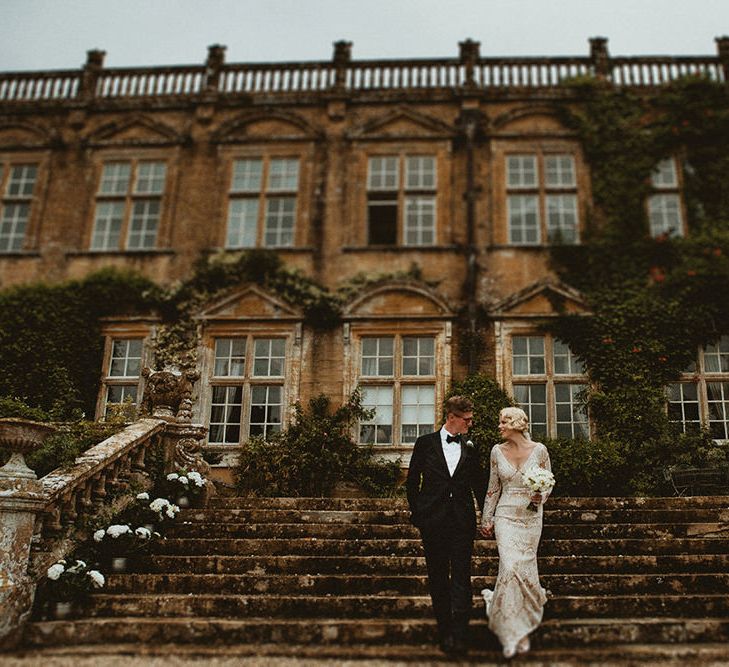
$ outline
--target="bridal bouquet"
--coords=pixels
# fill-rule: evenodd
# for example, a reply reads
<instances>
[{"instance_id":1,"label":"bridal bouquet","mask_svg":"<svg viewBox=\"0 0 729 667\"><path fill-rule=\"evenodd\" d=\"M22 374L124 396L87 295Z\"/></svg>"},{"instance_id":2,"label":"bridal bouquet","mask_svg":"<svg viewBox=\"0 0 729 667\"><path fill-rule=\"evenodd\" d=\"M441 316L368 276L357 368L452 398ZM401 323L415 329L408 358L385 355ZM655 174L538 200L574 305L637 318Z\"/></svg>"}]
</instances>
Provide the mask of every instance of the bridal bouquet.
<instances>
[{"instance_id":1,"label":"bridal bouquet","mask_svg":"<svg viewBox=\"0 0 729 667\"><path fill-rule=\"evenodd\" d=\"M555 478L551 472L541 467L536 466L523 473L523 480L525 484L532 492L539 493L549 492L555 485ZM531 500L526 509L534 512L538 512L538 506Z\"/></svg>"}]
</instances>

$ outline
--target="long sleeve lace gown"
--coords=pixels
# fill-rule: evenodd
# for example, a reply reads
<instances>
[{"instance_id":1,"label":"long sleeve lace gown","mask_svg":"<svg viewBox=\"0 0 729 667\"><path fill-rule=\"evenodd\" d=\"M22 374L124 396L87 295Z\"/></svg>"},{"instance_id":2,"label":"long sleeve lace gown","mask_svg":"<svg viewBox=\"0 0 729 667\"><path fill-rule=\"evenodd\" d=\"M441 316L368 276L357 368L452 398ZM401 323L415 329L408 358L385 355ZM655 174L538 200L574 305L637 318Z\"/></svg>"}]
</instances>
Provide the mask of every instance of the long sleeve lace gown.
<instances>
[{"instance_id":1,"label":"long sleeve lace gown","mask_svg":"<svg viewBox=\"0 0 729 667\"><path fill-rule=\"evenodd\" d=\"M493 522L499 557L499 568L494 590L484 589L483 593L490 628L498 638L504 648L516 646L519 641L533 631L541 623L546 594L539 581L537 562L537 551L542 531L543 515L543 505L539 504L537 513L527 509L532 493L523 482L522 473L537 465L551 471L551 466L547 447L537 442L535 448L519 469L513 466L506 457L499 444L492 448L490 462L490 480L483 511L482 525L489 525Z\"/></svg>"}]
</instances>

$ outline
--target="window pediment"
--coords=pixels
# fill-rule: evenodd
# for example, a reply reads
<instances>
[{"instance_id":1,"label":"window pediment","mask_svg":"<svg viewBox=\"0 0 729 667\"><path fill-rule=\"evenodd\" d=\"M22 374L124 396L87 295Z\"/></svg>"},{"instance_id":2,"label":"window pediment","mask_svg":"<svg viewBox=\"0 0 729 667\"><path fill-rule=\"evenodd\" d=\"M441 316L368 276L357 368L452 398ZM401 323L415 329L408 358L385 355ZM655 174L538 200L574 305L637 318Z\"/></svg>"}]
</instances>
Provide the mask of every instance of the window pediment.
<instances>
[{"instance_id":1,"label":"window pediment","mask_svg":"<svg viewBox=\"0 0 729 667\"><path fill-rule=\"evenodd\" d=\"M224 123L212 134L211 141L215 143L237 143L287 140L314 141L322 138L322 133L313 126L306 120L296 115L278 112L271 112L267 113L258 113L239 116Z\"/></svg>"},{"instance_id":2,"label":"window pediment","mask_svg":"<svg viewBox=\"0 0 729 667\"><path fill-rule=\"evenodd\" d=\"M572 134L561 121L556 109L549 106L530 106L513 109L495 118L493 125L494 133L498 135L502 133L534 134L551 136L560 135L567 133Z\"/></svg>"},{"instance_id":3,"label":"window pediment","mask_svg":"<svg viewBox=\"0 0 729 667\"><path fill-rule=\"evenodd\" d=\"M401 282L394 282L376 287L353 301L345 310L345 318L352 319L406 319L410 318L425 319L443 319L450 318L453 314L441 297L425 286Z\"/></svg>"},{"instance_id":4,"label":"window pediment","mask_svg":"<svg viewBox=\"0 0 729 667\"><path fill-rule=\"evenodd\" d=\"M180 144L184 142L185 138L173 128L166 124L155 121L145 116L137 116L125 121L109 123L95 130L86 136L85 141L86 145L94 147L134 146L162 146Z\"/></svg>"},{"instance_id":5,"label":"window pediment","mask_svg":"<svg viewBox=\"0 0 729 667\"><path fill-rule=\"evenodd\" d=\"M197 315L196 319L205 321L256 320L284 320L299 321L303 319L303 314L293 307L256 286L250 285L236 291L211 304Z\"/></svg>"},{"instance_id":6,"label":"window pediment","mask_svg":"<svg viewBox=\"0 0 729 667\"><path fill-rule=\"evenodd\" d=\"M51 133L47 129L34 124L24 123L9 123L0 126L0 150L8 150L45 148L49 146L52 140Z\"/></svg>"},{"instance_id":7,"label":"window pediment","mask_svg":"<svg viewBox=\"0 0 729 667\"><path fill-rule=\"evenodd\" d=\"M355 140L410 139L451 139L455 132L453 127L434 117L417 112L407 108L400 108L388 113L377 117L355 128L348 133L348 138Z\"/></svg>"},{"instance_id":8,"label":"window pediment","mask_svg":"<svg viewBox=\"0 0 729 667\"><path fill-rule=\"evenodd\" d=\"M565 285L549 282L539 281L497 303L491 310L491 316L500 318L511 317L536 317L551 316L558 313L581 314L588 314L588 309L579 292Z\"/></svg>"}]
</instances>

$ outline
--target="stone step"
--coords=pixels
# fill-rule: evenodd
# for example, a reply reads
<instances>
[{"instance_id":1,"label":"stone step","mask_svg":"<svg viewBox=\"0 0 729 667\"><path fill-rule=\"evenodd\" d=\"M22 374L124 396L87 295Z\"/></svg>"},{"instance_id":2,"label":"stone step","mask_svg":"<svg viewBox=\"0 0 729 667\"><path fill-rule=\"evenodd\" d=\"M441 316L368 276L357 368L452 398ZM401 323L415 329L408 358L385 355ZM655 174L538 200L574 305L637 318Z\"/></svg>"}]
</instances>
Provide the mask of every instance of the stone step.
<instances>
[{"instance_id":1,"label":"stone step","mask_svg":"<svg viewBox=\"0 0 729 667\"><path fill-rule=\"evenodd\" d=\"M178 516L178 522L227 523L242 523L249 524L272 523L284 524L293 523L317 523L374 524L410 526L408 509L400 508L369 510L295 509L183 509ZM729 507L718 507L667 509L618 508L614 509L587 508L553 509L550 503L544 509L544 523L549 524L607 524L622 523L641 524L729 523Z\"/></svg>"},{"instance_id":2,"label":"stone step","mask_svg":"<svg viewBox=\"0 0 729 667\"><path fill-rule=\"evenodd\" d=\"M184 574L110 574L104 590L109 594L142 594L163 593L251 595L256 594L367 595L421 595L429 589L426 574L405 576L353 575L306 575ZM661 575L650 574L636 575L614 574L542 574L540 578L543 586L556 596L653 594L658 595L672 595L681 594L694 595L729 590L729 574L678 574L669 573ZM484 588L494 588L495 576L476 576L471 577L475 596Z\"/></svg>"},{"instance_id":3,"label":"stone step","mask_svg":"<svg viewBox=\"0 0 729 667\"><path fill-rule=\"evenodd\" d=\"M306 555L294 556L167 555L154 555L139 561L139 572L217 573L248 574L259 575L283 573L304 575L327 574L386 574L417 575L425 573L425 557L399 556L353 556L343 557ZM541 574L552 573L560 574L577 573L589 574L600 573L639 573L651 574L680 572L703 573L724 573L729 571L729 554L680 554L676 555L604 556L544 556L539 558L539 570ZM495 572L498 567L498 557L494 556L475 556L472 561L472 572Z\"/></svg>"},{"instance_id":4,"label":"stone step","mask_svg":"<svg viewBox=\"0 0 729 667\"><path fill-rule=\"evenodd\" d=\"M220 538L288 538L307 537L345 539L419 539L419 531L412 525L313 523L253 523L183 522L172 523L164 529L166 537L192 538L197 537ZM543 539L585 539L601 537L617 538L658 539L682 537L729 537L729 523L670 523L636 524L615 523L611 524L564 524L560 525L544 524Z\"/></svg>"},{"instance_id":5,"label":"stone step","mask_svg":"<svg viewBox=\"0 0 729 667\"><path fill-rule=\"evenodd\" d=\"M407 509L407 501L403 498L340 498L298 497L294 498L244 497L218 497L211 498L210 509L297 509L350 510ZM549 507L555 509L567 509L572 508L581 509L670 509L729 508L729 496L698 496L641 498L629 497L563 497L553 496L549 501Z\"/></svg>"},{"instance_id":6,"label":"stone step","mask_svg":"<svg viewBox=\"0 0 729 667\"><path fill-rule=\"evenodd\" d=\"M276 539L169 538L154 545L155 553L189 555L317 555L340 556L422 556L422 547L420 539L380 540L346 540L307 538ZM661 540L639 539L622 539L542 540L539 549L539 556L563 556L608 555L618 558L628 555L708 554L729 554L729 540L718 538L676 538ZM491 555L497 553L496 541L492 540L477 540L474 545L474 555Z\"/></svg>"},{"instance_id":7,"label":"stone step","mask_svg":"<svg viewBox=\"0 0 729 667\"><path fill-rule=\"evenodd\" d=\"M26 646L126 643L146 644L167 643L213 643L222 644L245 643L355 644L417 644L434 642L436 635L435 622L421 619L388 619L374 618L342 619L283 619L261 618L230 619L114 617L110 618L85 618L74 621L51 621L31 623L26 630ZM534 634L532 643L536 649L567 646L571 648L626 643L657 643L726 642L729 638L729 618L688 619L679 617L651 618L640 617L608 619L555 619L544 622ZM475 647L482 649L498 649L497 639L487 630L485 618L471 623Z\"/></svg>"},{"instance_id":8,"label":"stone step","mask_svg":"<svg viewBox=\"0 0 729 667\"><path fill-rule=\"evenodd\" d=\"M8 660L16 657L36 665L74 664L78 665L181 664L199 663L203 658L214 665L276 665L280 667L301 667L305 665L380 667L384 665L425 665L444 664L443 654L432 644L389 645L383 644L321 645L287 644L277 642L272 644L240 643L224 645L195 643L183 644L77 644L7 654ZM603 667L623 667L640 665L662 667L726 667L728 654L726 645L718 643L688 644L619 644L599 647L589 646L533 649L528 656L515 664L527 663L534 667L583 667L588 664ZM501 651L473 648L464 664L504 665Z\"/></svg>"},{"instance_id":9,"label":"stone step","mask_svg":"<svg viewBox=\"0 0 729 667\"><path fill-rule=\"evenodd\" d=\"M308 594L276 595L147 594L141 595L119 595L97 594L92 596L85 611L85 615L127 617L204 617L227 618L264 617L315 619L324 618L430 619L432 615L431 601L427 595L408 596L400 595L335 595L317 596ZM550 598L545 609L545 618L610 618L631 617L639 615L697 617L709 616L729 618L729 597L722 594L709 595L684 595L662 596L655 595L605 596L555 596ZM483 600L474 597L473 616L479 618L484 615Z\"/></svg>"}]
</instances>

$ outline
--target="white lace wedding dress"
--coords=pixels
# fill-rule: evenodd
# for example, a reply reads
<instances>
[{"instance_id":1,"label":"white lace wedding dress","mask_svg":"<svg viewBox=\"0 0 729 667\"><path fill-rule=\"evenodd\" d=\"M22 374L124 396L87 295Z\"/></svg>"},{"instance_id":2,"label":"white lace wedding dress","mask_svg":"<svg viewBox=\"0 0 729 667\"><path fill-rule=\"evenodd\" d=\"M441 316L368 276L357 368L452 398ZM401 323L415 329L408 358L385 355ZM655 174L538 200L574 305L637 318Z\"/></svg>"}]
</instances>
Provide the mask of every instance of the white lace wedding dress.
<instances>
[{"instance_id":1,"label":"white lace wedding dress","mask_svg":"<svg viewBox=\"0 0 729 667\"><path fill-rule=\"evenodd\" d=\"M490 629L496 634L505 650L512 649L541 623L546 596L545 590L540 585L537 564L537 550L541 535L543 516L543 505L539 504L537 513L527 509L532 493L522 481L522 473L537 465L548 470L551 466L547 447L538 442L519 470L508 461L499 444L493 447L491 453L490 480L483 511L482 525L488 525L493 521L499 556L499 568L494 590L485 589L481 592L485 600Z\"/></svg>"}]
</instances>

